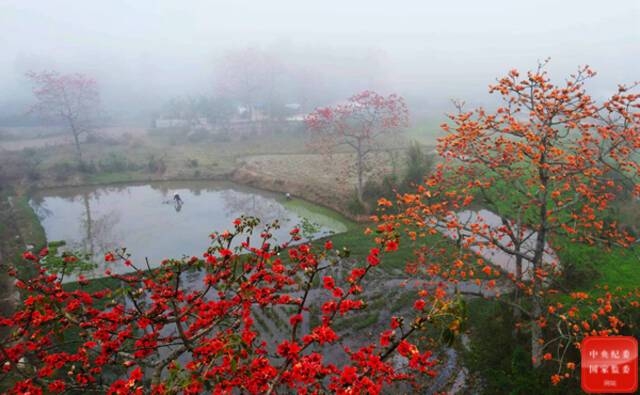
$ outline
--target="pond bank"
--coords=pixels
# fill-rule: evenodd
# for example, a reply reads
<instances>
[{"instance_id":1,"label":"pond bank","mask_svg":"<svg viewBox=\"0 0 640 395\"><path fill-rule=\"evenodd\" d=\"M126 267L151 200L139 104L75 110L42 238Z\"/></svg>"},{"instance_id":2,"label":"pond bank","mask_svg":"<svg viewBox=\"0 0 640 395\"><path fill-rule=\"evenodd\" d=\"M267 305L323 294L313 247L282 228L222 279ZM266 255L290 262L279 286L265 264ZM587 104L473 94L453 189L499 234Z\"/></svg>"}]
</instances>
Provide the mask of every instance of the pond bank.
<instances>
[{"instance_id":1,"label":"pond bank","mask_svg":"<svg viewBox=\"0 0 640 395\"><path fill-rule=\"evenodd\" d=\"M43 230L29 206L25 195L14 195L5 190L4 193L0 193L0 271L0 312L1 316L7 316L13 312L16 305L20 299L20 295L14 284L14 279L7 274L7 269L12 266L17 266L23 274L28 274L27 267L17 265L21 255L28 245L32 245L37 248L45 245L46 241Z\"/></svg>"}]
</instances>

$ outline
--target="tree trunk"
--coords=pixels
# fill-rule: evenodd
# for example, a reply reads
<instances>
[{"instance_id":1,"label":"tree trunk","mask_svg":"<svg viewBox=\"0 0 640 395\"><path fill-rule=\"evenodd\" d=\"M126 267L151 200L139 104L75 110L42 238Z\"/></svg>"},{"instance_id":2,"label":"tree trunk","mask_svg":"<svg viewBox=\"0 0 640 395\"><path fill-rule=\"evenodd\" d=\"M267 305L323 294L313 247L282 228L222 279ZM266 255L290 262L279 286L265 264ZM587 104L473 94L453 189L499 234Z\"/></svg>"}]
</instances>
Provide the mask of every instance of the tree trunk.
<instances>
[{"instance_id":1,"label":"tree trunk","mask_svg":"<svg viewBox=\"0 0 640 395\"><path fill-rule=\"evenodd\" d=\"M533 287L533 293L532 302L533 302L531 318L531 331L532 359L534 368L540 366L542 359L542 346L537 342L542 337L542 329L538 324L538 319L541 315L542 311L538 294L538 288L544 286L543 282L538 282L534 275L531 280ZM540 226L538 230L532 269L534 273L543 266L543 262L546 236L546 204L540 206ZM546 202L546 195L543 201Z\"/></svg>"},{"instance_id":2,"label":"tree trunk","mask_svg":"<svg viewBox=\"0 0 640 395\"><path fill-rule=\"evenodd\" d=\"M78 135L74 132L73 134L75 145L78 160L81 164L83 160L82 158L82 154Z\"/></svg>"},{"instance_id":3,"label":"tree trunk","mask_svg":"<svg viewBox=\"0 0 640 395\"><path fill-rule=\"evenodd\" d=\"M523 262L522 256L516 255L516 265L515 272L516 284L523 281L523 274L522 270ZM521 307L522 298L520 292L520 288L516 285L514 292L514 304ZM515 321L519 322L522 318L522 310L514 306L512 310L513 317ZM518 329L515 327L513 333L514 339L517 335ZM520 247L518 244L516 247L516 252L520 252Z\"/></svg>"},{"instance_id":4,"label":"tree trunk","mask_svg":"<svg viewBox=\"0 0 640 395\"><path fill-rule=\"evenodd\" d=\"M541 316L541 307L539 301L535 295L533 301L532 313L531 322L531 346L532 364L535 369L540 366L542 362L542 356L543 346L538 342L542 337L542 329L539 325L537 321L537 317Z\"/></svg>"},{"instance_id":5,"label":"tree trunk","mask_svg":"<svg viewBox=\"0 0 640 395\"><path fill-rule=\"evenodd\" d=\"M541 187L538 193L539 212L538 214L539 226L537 230L537 237L532 267L533 275L531 279L533 289L531 323L531 348L533 368L539 367L542 361L542 353L543 349L538 340L542 338L542 328L538 325L538 320L542 312L538 292L539 287L544 287L544 283L537 280L535 274L543 265L544 253L546 241L547 223L547 186L549 179L545 169L546 161L546 149L541 155L538 167L538 176L540 181ZM547 147L547 143L546 138L542 138L541 146Z\"/></svg>"},{"instance_id":6,"label":"tree trunk","mask_svg":"<svg viewBox=\"0 0 640 395\"><path fill-rule=\"evenodd\" d=\"M364 205L363 195L364 181L364 164L363 155L359 149L357 155L357 187L356 189L358 201Z\"/></svg>"},{"instance_id":7,"label":"tree trunk","mask_svg":"<svg viewBox=\"0 0 640 395\"><path fill-rule=\"evenodd\" d=\"M86 220L86 232L88 247L88 251L92 258L95 252L94 249L94 242L93 238L94 238L92 226L92 220L90 203L88 194L84 192L83 199L85 208Z\"/></svg>"},{"instance_id":8,"label":"tree trunk","mask_svg":"<svg viewBox=\"0 0 640 395\"><path fill-rule=\"evenodd\" d=\"M79 132L74 121L73 117L70 116L66 119L68 119L69 124L74 140L77 155L79 163L82 163L82 155L79 138Z\"/></svg>"}]
</instances>

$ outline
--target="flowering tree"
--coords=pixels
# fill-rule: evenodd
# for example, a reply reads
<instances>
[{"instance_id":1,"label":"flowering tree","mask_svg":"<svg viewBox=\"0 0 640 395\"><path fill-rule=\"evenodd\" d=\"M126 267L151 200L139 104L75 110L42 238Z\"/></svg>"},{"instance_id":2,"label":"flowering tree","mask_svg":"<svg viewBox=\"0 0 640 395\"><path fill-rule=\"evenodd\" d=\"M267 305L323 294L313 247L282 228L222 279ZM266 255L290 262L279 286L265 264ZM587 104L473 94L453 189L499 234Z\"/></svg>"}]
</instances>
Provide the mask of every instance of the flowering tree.
<instances>
[{"instance_id":1,"label":"flowering tree","mask_svg":"<svg viewBox=\"0 0 640 395\"><path fill-rule=\"evenodd\" d=\"M327 359L323 351L342 340L333 328L335 323L352 312L366 308L362 295L365 279L375 266L380 265L385 254L397 248L397 239L385 237L389 229L382 229L365 261L351 269L347 278L336 279L323 273L339 261L339 255L329 240L319 249L301 241L298 229L292 229L290 242L276 245L270 233L275 225L265 227L259 237L254 234L259 220L244 216L235 221L233 230L211 235L212 245L201 257L162 261L160 268L137 267L123 250L108 253L104 260L129 266L131 274L119 275L106 271L113 285L102 289L82 279L77 287L61 283L66 269L56 274L47 271L47 261L53 259L46 248L37 255L28 252L23 255L26 261L40 268L39 276L16 282L25 298L15 315L1 319L0 324L10 330L10 336L0 345L0 352L5 380L14 379L10 393L30 393L97 390L112 393L199 393L203 391L264 393L295 392L379 393L383 386L402 380L412 380L420 373L433 374L432 367L436 362L429 351L421 351L410 339L411 335L424 329L429 322L452 316L449 305L436 298L416 304L415 317L392 317L389 327L374 340L356 349L344 348L346 363L338 365ZM258 330L254 322L255 312L260 309L282 309L290 314L288 328L282 337L273 339ZM309 307L312 292L321 300L321 318L317 325L311 325ZM77 259L67 254L63 259L70 271ZM322 276L322 288L314 290L312 284ZM197 281L188 282L187 274L198 273ZM406 362L405 367L390 358L395 355Z\"/></svg>"},{"instance_id":2,"label":"flowering tree","mask_svg":"<svg viewBox=\"0 0 640 395\"><path fill-rule=\"evenodd\" d=\"M441 233L456 241L455 256L443 260L436 257L442 251L430 245L418 248L415 269L422 266L432 278L446 279L454 283L476 283L478 288L461 287L460 292L495 297L513 307L516 313L529 322L521 326L530 330L533 366L538 366L545 360L553 359L562 362L570 355L567 349L576 345L583 336L594 334L615 334L633 327L624 323L630 309L637 311L639 292L614 292L608 289L596 291L596 296L580 293L567 294L570 303L559 303L554 281L564 269L552 250L561 240L592 245L628 247L637 242L635 237L624 231L611 214L612 203L624 190L639 194L640 105L640 95L630 92L631 87L620 86L612 97L600 104L585 92L584 83L596 74L587 67L582 68L562 85L553 85L542 65L522 78L515 69L490 88L490 92L500 94L504 104L491 113L481 109L467 113L462 107L443 128L448 134L439 141L438 151L444 160L416 191L399 197L401 214L383 216L390 223L403 222L412 237ZM496 267L486 262L493 252L506 256L513 266ZM486 215L472 210L473 205L491 210L494 214ZM506 277L505 287L496 288L501 277ZM550 342L543 340L553 330ZM565 376L554 375L554 383ZM555 358L548 350L557 350Z\"/></svg>"},{"instance_id":3,"label":"flowering tree","mask_svg":"<svg viewBox=\"0 0 640 395\"><path fill-rule=\"evenodd\" d=\"M31 71L26 74L34 85L33 92L37 101L32 110L47 118L61 120L67 125L74 139L78 159L82 161L82 154L80 146L80 137L92 129L92 121L99 104L99 93L96 81L82 74L72 74L62 75L56 72L35 72Z\"/></svg>"},{"instance_id":4,"label":"flowering tree","mask_svg":"<svg viewBox=\"0 0 640 395\"><path fill-rule=\"evenodd\" d=\"M393 93L386 97L370 91L365 91L351 97L345 104L317 109L306 117L306 124L311 133L313 141L322 149L328 151L341 146L346 146L355 151L356 157L355 169L357 176L356 192L359 202L363 202L364 173L367 158L378 146L383 135L397 133L408 124L408 110L403 99Z\"/></svg>"}]
</instances>

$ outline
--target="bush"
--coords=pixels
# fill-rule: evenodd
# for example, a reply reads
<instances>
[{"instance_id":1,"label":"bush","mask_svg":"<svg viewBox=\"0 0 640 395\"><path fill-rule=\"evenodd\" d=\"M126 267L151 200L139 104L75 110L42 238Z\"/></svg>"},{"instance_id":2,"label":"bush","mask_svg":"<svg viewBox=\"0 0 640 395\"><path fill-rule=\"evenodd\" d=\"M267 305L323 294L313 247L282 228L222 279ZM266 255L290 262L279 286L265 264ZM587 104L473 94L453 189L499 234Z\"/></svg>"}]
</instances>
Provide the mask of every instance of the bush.
<instances>
[{"instance_id":1,"label":"bush","mask_svg":"<svg viewBox=\"0 0 640 395\"><path fill-rule=\"evenodd\" d=\"M600 275L594 264L589 261L582 261L578 264L576 261L564 262L562 268L562 274L560 280L560 285L568 289L574 289L588 286L594 282Z\"/></svg>"},{"instance_id":2,"label":"bush","mask_svg":"<svg viewBox=\"0 0 640 395\"><path fill-rule=\"evenodd\" d=\"M86 133L86 138L85 142L90 144L93 143L98 143L102 141L102 139L95 133L88 133L87 135Z\"/></svg>"},{"instance_id":3,"label":"bush","mask_svg":"<svg viewBox=\"0 0 640 395\"><path fill-rule=\"evenodd\" d=\"M185 137L189 130L185 127L168 127L166 128L155 128L148 130L147 134L157 136L172 136Z\"/></svg>"},{"instance_id":4,"label":"bush","mask_svg":"<svg viewBox=\"0 0 640 395\"><path fill-rule=\"evenodd\" d=\"M432 158L427 154L423 152L419 143L413 141L407 150L406 157L406 171L402 186L403 190L411 189L412 185L422 183L424 176L428 174L433 164Z\"/></svg>"},{"instance_id":5,"label":"bush","mask_svg":"<svg viewBox=\"0 0 640 395\"><path fill-rule=\"evenodd\" d=\"M363 199L366 204L358 208L355 202L350 203L350 211L354 213L358 210L362 210L366 211L366 207L377 207L377 199L384 198L391 200L395 200L396 193L402 193L410 191L414 189L414 185L422 182L424 176L428 174L432 166L432 158L427 154L423 153L421 146L417 142L413 142L407 150L406 157L406 171L404 177L400 181L395 174L389 174L384 176L381 181L374 179L367 180L363 188Z\"/></svg>"},{"instance_id":6,"label":"bush","mask_svg":"<svg viewBox=\"0 0 640 395\"><path fill-rule=\"evenodd\" d=\"M22 152L22 158L26 169L25 173L27 177L30 181L34 181L40 179L41 175L37 168L42 161L42 156L38 154L36 150L32 148L25 148Z\"/></svg>"},{"instance_id":7,"label":"bush","mask_svg":"<svg viewBox=\"0 0 640 395\"><path fill-rule=\"evenodd\" d=\"M480 378L479 388L474 388L477 392L487 394L573 394L581 393L575 379L565 380L557 386L551 385L549 378L554 372L544 366L538 369L531 369L531 355L529 349L529 338L522 334L513 335L515 320L512 309L508 306L497 302L475 299L469 302L469 319L472 328L471 337L471 350L465 352L463 356L466 365L474 376Z\"/></svg>"},{"instance_id":8,"label":"bush","mask_svg":"<svg viewBox=\"0 0 640 395\"><path fill-rule=\"evenodd\" d=\"M28 169L26 173L27 179L30 181L36 181L41 179L41 175L39 171L37 169L33 168L29 169Z\"/></svg>"},{"instance_id":9,"label":"bush","mask_svg":"<svg viewBox=\"0 0 640 395\"><path fill-rule=\"evenodd\" d=\"M363 187L363 199L373 207L377 206L377 200L382 197L389 199L393 199L395 195L395 191L397 190L397 179L395 175L391 174L389 175L385 175L379 183L374 180L368 180Z\"/></svg>"},{"instance_id":10,"label":"bush","mask_svg":"<svg viewBox=\"0 0 640 395\"><path fill-rule=\"evenodd\" d=\"M354 194L353 198L349 201L347 205L347 209L351 214L356 215L361 215L366 214L366 209L365 205L361 202L359 200L356 194Z\"/></svg>"},{"instance_id":11,"label":"bush","mask_svg":"<svg viewBox=\"0 0 640 395\"><path fill-rule=\"evenodd\" d=\"M96 164L91 161L81 161L78 165L77 167L78 171L83 172L81 173L91 174L96 173L97 169Z\"/></svg>"},{"instance_id":12,"label":"bush","mask_svg":"<svg viewBox=\"0 0 640 395\"><path fill-rule=\"evenodd\" d=\"M202 142L208 139L210 136L209 132L205 129L196 129L196 130L190 133L189 133L187 137L189 142L194 143Z\"/></svg>"},{"instance_id":13,"label":"bush","mask_svg":"<svg viewBox=\"0 0 640 395\"><path fill-rule=\"evenodd\" d=\"M196 168L199 166L199 162L198 159L187 159L186 162L186 166L189 168Z\"/></svg>"},{"instance_id":14,"label":"bush","mask_svg":"<svg viewBox=\"0 0 640 395\"><path fill-rule=\"evenodd\" d=\"M53 174L55 180L59 181L63 181L69 178L76 170L76 165L70 162L64 161L66 162L59 162L52 165L50 169Z\"/></svg>"},{"instance_id":15,"label":"bush","mask_svg":"<svg viewBox=\"0 0 640 395\"><path fill-rule=\"evenodd\" d=\"M100 144L108 146L112 146L121 144L126 141L122 138L116 138L112 136L103 134L95 133L97 132L88 133L85 142L91 144Z\"/></svg>"},{"instance_id":16,"label":"bush","mask_svg":"<svg viewBox=\"0 0 640 395\"><path fill-rule=\"evenodd\" d=\"M140 166L132 162L125 156L121 154L117 153L111 153L110 155L102 159L99 163L99 167L101 171L106 172L118 172L133 171L138 170Z\"/></svg>"},{"instance_id":17,"label":"bush","mask_svg":"<svg viewBox=\"0 0 640 395\"><path fill-rule=\"evenodd\" d=\"M608 252L604 252L603 249L575 243L566 238L559 238L553 242L554 248L560 260L562 272L557 285L570 290L587 287L591 286L600 276L602 267L606 266L607 256Z\"/></svg>"},{"instance_id":18,"label":"bush","mask_svg":"<svg viewBox=\"0 0 640 395\"><path fill-rule=\"evenodd\" d=\"M214 136L215 141L218 142L230 142L231 140L231 134L229 133L230 132L226 130L221 132L220 132Z\"/></svg>"},{"instance_id":19,"label":"bush","mask_svg":"<svg viewBox=\"0 0 640 395\"><path fill-rule=\"evenodd\" d=\"M157 158L152 154L149 159L148 162L147 167L149 172L163 174L166 170L166 166L165 162L163 158Z\"/></svg>"}]
</instances>

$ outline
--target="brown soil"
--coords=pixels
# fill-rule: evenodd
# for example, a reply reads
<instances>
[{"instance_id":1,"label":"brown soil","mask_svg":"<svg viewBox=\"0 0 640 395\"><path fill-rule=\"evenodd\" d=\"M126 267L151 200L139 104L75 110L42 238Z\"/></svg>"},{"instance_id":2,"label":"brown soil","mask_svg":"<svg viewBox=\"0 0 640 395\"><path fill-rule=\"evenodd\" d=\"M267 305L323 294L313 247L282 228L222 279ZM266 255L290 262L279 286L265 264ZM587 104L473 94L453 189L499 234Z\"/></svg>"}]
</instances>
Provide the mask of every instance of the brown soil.
<instances>
[{"instance_id":1,"label":"brown soil","mask_svg":"<svg viewBox=\"0 0 640 395\"><path fill-rule=\"evenodd\" d=\"M332 209L356 221L367 221L367 216L356 216L349 212L348 205L354 199L356 179L350 170L354 161L353 155L347 154L336 154L329 156L313 154L297 154L295 155L261 155L246 157L236 170L232 173L231 179L235 182L263 189L290 194ZM388 163L389 159L383 157L387 153L378 153L379 158L372 158L373 160L380 159L379 163ZM385 168L375 174L368 172L367 177L376 177L382 172L390 172L391 168Z\"/></svg>"}]
</instances>

